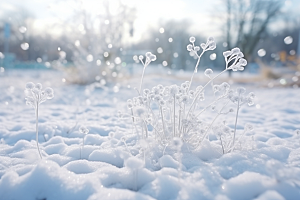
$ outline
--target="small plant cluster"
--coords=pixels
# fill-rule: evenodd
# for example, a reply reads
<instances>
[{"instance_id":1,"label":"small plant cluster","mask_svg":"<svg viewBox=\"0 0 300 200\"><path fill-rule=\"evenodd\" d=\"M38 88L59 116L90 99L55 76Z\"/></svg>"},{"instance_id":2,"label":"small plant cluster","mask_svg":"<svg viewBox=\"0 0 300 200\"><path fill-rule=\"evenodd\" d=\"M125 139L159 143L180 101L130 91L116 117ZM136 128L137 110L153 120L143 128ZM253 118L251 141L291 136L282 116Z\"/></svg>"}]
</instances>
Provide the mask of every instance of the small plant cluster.
<instances>
[{"instance_id":1,"label":"small plant cluster","mask_svg":"<svg viewBox=\"0 0 300 200\"><path fill-rule=\"evenodd\" d=\"M238 117L241 106L246 105L253 106L255 96L252 92L247 94L245 88L240 87L235 90L231 89L229 84L226 81L221 84L214 84L214 80L227 71L242 71L247 64L243 54L238 47L223 53L226 65L224 70L215 76L212 69L206 69L204 73L208 80L205 85L199 85L194 89L192 89L193 77L197 72L201 57L205 52L216 48L216 44L213 38L209 37L206 43L202 43L199 47L195 45L195 38L191 37L187 46L187 50L193 53L198 58L193 75L190 80L178 85L163 86L159 84L151 89L142 89L143 78L145 70L151 61L155 61L156 56L149 52L146 55L146 61L143 63L143 56L138 57L144 66L144 68L138 93L138 96L128 100L127 105L131 113L130 117L133 125L133 130L137 135L139 139L146 139L153 136L159 144L165 147L174 143L174 139L178 140L178 138L191 149L197 149L210 133L215 134L219 141L223 154L231 152L236 148L236 144L243 136L247 132L254 128L249 124L245 126L244 132L237 138L237 125ZM221 116L235 111L234 129L230 128L226 123L216 124L217 119ZM207 91L211 86L214 96L212 101L205 105L204 101L206 97L205 91ZM216 113L212 120L207 123L207 117L203 114L210 110Z\"/></svg>"},{"instance_id":2,"label":"small plant cluster","mask_svg":"<svg viewBox=\"0 0 300 200\"><path fill-rule=\"evenodd\" d=\"M42 156L40 152L38 141L38 119L39 109L39 105L44 102L48 99L52 99L54 97L54 93L52 88L48 87L43 90L42 89L42 84L39 83L35 84L31 82L28 82L25 87L26 103L27 105L31 106L35 109L36 121L36 140L38 152L41 159L42 159Z\"/></svg>"}]
</instances>

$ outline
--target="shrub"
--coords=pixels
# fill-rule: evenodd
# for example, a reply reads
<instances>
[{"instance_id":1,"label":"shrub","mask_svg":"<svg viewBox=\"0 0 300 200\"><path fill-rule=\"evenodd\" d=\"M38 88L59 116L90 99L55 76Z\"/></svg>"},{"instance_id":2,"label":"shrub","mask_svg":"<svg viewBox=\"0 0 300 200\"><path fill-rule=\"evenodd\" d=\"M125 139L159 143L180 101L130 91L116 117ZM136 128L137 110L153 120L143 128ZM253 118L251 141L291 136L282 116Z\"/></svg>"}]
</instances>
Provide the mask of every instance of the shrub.
<instances>
[{"instance_id":1,"label":"shrub","mask_svg":"<svg viewBox=\"0 0 300 200\"><path fill-rule=\"evenodd\" d=\"M210 131L217 135L224 154L233 151L235 147L238 115L241 106L245 104L252 105L254 104L253 100L255 97L253 93L246 94L245 88L230 89L230 85L225 82L219 85L214 84L214 80L227 71L242 71L247 64L243 54L238 47L229 51L225 51L223 55L225 59L225 69L215 76L212 69L207 69L203 72L209 80L204 86L199 85L193 90L192 88L193 78L198 71L198 67L202 56L205 52L217 48L213 38L209 37L205 43L200 44L200 47L195 45L195 38L191 36L189 45L187 45L187 50L191 52L198 58L195 68L190 80L185 82L180 85L173 85L167 86L157 85L151 89L147 89L142 90L144 71L151 61L154 61L156 57L151 52L146 53L146 62L142 62L143 56L138 57L144 66L144 68L138 93L138 96L128 100L127 103L133 123L133 129L139 139L146 139L153 136L159 144L165 147L173 144L174 139L179 138L191 149L196 149L201 145L202 141L206 139ZM220 115L225 115L234 111L231 105L236 107L236 115L234 123L234 129L229 128L226 124L214 124ZM211 86L214 95L213 100L206 105L204 104L205 96L205 92ZM208 123L203 115L209 108L217 113L213 120ZM151 127L152 131L148 128Z\"/></svg>"}]
</instances>

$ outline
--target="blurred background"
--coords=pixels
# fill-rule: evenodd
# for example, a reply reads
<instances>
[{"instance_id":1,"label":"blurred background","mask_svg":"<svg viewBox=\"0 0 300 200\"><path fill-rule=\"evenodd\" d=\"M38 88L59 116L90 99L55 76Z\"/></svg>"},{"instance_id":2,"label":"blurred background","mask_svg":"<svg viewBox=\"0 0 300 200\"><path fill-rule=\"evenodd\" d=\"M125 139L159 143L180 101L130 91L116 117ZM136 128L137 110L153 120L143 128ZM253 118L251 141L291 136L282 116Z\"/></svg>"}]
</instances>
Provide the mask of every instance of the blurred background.
<instances>
[{"instance_id":1,"label":"blurred background","mask_svg":"<svg viewBox=\"0 0 300 200\"><path fill-rule=\"evenodd\" d=\"M234 78L238 81L258 82L267 87L277 86L298 88L300 84L300 0L294 0L150 0L65 0L0 0L0 77L13 70L56 70L63 74L63 82L74 84L88 84L96 81L104 85L135 76L140 76L143 67L138 60L138 56L144 54L149 51L157 55L157 60L147 68L148 73L165 73L171 76L180 72L193 72L197 58L186 50L190 36L195 36L197 45L205 41L210 36L214 37L217 44L216 50L206 52L201 60L200 69L211 68L216 71L223 70L225 64L222 52L237 47L241 49L248 61L245 71L237 75L227 74L228 77Z\"/></svg>"}]
</instances>

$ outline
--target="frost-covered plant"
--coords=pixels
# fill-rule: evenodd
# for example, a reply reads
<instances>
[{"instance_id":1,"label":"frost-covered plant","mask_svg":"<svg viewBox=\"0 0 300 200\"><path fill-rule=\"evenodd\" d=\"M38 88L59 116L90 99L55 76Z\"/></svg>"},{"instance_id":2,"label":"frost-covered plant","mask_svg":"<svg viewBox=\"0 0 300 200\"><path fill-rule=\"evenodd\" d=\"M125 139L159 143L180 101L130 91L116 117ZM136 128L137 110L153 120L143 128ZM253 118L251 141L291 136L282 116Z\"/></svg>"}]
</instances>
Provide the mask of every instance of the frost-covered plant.
<instances>
[{"instance_id":1,"label":"frost-covered plant","mask_svg":"<svg viewBox=\"0 0 300 200\"><path fill-rule=\"evenodd\" d=\"M205 69L204 74L208 79L205 85L198 85L194 90L192 86L194 76L197 72L201 58L206 51L216 49L216 44L213 38L209 37L206 43L200 44L200 47L195 45L195 38L191 36L190 41L192 43L187 46L187 50L196 55L198 59L191 80L185 82L180 85L173 85L167 86L157 85L151 89L147 89L142 90L142 82L146 66L152 61L151 56L155 61L155 55L146 53L146 62L142 63L144 67L138 96L128 100L127 105L130 110L133 126L133 130L137 135L139 140L146 139L151 136L155 138L165 149L168 145L171 145L174 138L178 138L191 149L196 149L201 145L202 141L208 138L209 133L219 134L220 143L224 154L233 151L235 147L237 127L237 121L240 108L243 104L253 105L254 93L245 94L245 88L239 88L235 90L230 89L230 85L226 82L219 84L214 84L214 80L227 71L242 71L247 64L243 54L238 47L226 52L222 53L226 62L225 69L215 76L212 69ZM215 124L219 116L235 112L231 105L236 107L236 115L233 130L224 124ZM205 92L210 86L214 95L212 100L207 104L204 103L205 99ZM209 123L208 118L202 114L209 111L217 113ZM225 138L221 133L224 133L230 136ZM202 47L202 53L198 53ZM139 56L142 62L143 57Z\"/></svg>"},{"instance_id":2,"label":"frost-covered plant","mask_svg":"<svg viewBox=\"0 0 300 200\"><path fill-rule=\"evenodd\" d=\"M156 59L156 55L154 55L150 52L148 52L144 55L146 56L145 61L144 63L143 61L144 57L141 55L140 54L139 59L143 65L144 66L142 74L141 79L139 90L139 95L141 92L142 86L144 74L146 67L152 62L150 61L155 61Z\"/></svg>"},{"instance_id":3,"label":"frost-covered plant","mask_svg":"<svg viewBox=\"0 0 300 200\"><path fill-rule=\"evenodd\" d=\"M84 126L82 125L81 127L80 125L79 132L83 134L82 143L82 147L80 149L80 160L82 156L82 152L84 147L84 140L85 136L89 133L89 129L88 129Z\"/></svg>"},{"instance_id":4,"label":"frost-covered plant","mask_svg":"<svg viewBox=\"0 0 300 200\"><path fill-rule=\"evenodd\" d=\"M36 139L37 147L39 154L39 155L42 160L42 156L40 152L38 141L38 117L39 105L44 102L48 99L52 99L54 97L54 93L52 88L48 87L43 90L42 89L42 84L39 83L35 84L31 82L27 82L25 88L26 104L31 106L35 109L36 121Z\"/></svg>"}]
</instances>

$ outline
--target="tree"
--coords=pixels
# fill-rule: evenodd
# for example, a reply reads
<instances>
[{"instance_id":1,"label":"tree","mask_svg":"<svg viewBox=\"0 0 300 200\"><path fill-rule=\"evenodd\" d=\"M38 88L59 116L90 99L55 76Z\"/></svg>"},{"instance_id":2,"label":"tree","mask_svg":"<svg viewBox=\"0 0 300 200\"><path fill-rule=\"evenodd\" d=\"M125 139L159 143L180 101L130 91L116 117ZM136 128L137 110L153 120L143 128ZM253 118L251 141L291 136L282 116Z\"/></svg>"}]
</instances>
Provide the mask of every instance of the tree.
<instances>
[{"instance_id":1,"label":"tree","mask_svg":"<svg viewBox=\"0 0 300 200\"><path fill-rule=\"evenodd\" d=\"M253 51L263 35L267 30L268 26L278 15L282 6L283 2L280 0L226 0L224 2L226 9L226 22L225 26L226 34L227 48L231 49L235 47L239 47L243 52L247 60L251 61Z\"/></svg>"}]
</instances>

